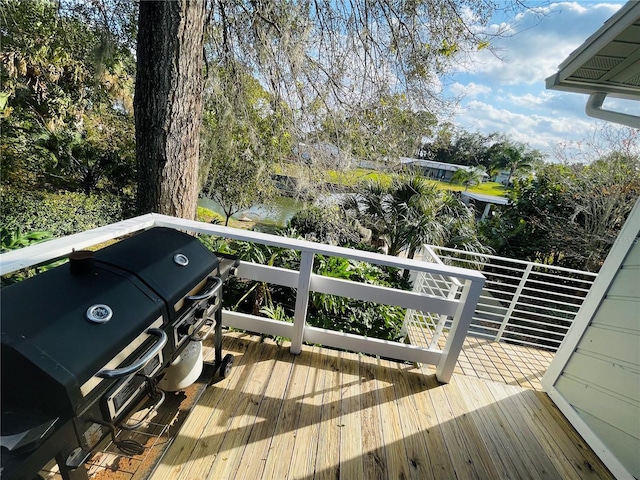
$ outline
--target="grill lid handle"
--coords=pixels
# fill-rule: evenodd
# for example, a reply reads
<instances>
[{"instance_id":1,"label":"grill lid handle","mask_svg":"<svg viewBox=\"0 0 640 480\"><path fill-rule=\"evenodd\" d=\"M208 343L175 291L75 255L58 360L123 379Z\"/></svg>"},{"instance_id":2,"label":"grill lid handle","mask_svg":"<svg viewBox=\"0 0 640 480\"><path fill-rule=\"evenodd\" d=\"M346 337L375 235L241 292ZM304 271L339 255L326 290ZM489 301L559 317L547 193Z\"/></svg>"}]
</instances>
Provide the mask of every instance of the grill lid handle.
<instances>
[{"instance_id":1,"label":"grill lid handle","mask_svg":"<svg viewBox=\"0 0 640 480\"><path fill-rule=\"evenodd\" d=\"M113 369L104 369L99 371L96 376L110 379L123 377L136 372L144 368L161 350L166 345L168 338L167 334L163 330L156 328L148 328L145 333L159 337L159 339L155 345L143 356L130 365L129 366Z\"/></svg>"},{"instance_id":2,"label":"grill lid handle","mask_svg":"<svg viewBox=\"0 0 640 480\"><path fill-rule=\"evenodd\" d=\"M197 295L186 296L186 300L193 301L198 301L202 300L207 299L215 295L221 288L223 283L220 277L211 276L208 280L212 280L215 282L213 287L209 290Z\"/></svg>"}]
</instances>

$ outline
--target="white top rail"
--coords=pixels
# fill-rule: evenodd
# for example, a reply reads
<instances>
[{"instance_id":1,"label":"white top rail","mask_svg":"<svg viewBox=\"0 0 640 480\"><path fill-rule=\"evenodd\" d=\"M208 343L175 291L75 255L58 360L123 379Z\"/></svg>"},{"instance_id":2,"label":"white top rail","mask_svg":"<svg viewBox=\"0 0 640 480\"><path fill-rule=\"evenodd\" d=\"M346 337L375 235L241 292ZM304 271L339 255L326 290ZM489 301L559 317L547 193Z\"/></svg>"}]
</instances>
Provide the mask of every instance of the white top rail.
<instances>
[{"instance_id":1,"label":"white top rail","mask_svg":"<svg viewBox=\"0 0 640 480\"><path fill-rule=\"evenodd\" d=\"M132 233L156 226L170 227L203 234L216 235L226 238L257 243L330 256L336 256L381 265L411 270L455 276L460 279L483 280L483 276L478 272L457 267L431 264L415 260L323 244L273 235L183 219L152 213L83 232L45 242L0 255L0 276L19 270L65 256L77 249L82 249Z\"/></svg>"}]
</instances>

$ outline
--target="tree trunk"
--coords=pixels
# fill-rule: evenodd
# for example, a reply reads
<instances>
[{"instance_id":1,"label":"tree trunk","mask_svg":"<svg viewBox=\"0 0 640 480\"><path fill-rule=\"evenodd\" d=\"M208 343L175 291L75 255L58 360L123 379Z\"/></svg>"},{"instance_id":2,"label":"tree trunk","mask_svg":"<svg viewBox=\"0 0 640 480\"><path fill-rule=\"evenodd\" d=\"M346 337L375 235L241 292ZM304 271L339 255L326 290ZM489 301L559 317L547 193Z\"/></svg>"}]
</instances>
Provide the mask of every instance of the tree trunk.
<instances>
[{"instance_id":1,"label":"tree trunk","mask_svg":"<svg viewBox=\"0 0 640 480\"><path fill-rule=\"evenodd\" d=\"M203 79L203 33L205 14L205 2L201 0L174 0L170 1L141 1L139 10L136 81L134 103L136 134L136 153L138 172L137 208L140 214L154 212L190 219L195 218L198 194L199 141L202 111Z\"/></svg>"}]
</instances>

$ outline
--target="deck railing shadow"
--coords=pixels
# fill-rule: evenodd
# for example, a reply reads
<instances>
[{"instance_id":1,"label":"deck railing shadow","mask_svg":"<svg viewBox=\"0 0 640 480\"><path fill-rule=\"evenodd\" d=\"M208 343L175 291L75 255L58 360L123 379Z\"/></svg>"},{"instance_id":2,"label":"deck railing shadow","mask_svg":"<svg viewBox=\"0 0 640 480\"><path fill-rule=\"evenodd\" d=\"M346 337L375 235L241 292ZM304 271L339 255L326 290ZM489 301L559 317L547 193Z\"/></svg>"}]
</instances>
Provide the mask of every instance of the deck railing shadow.
<instances>
[{"instance_id":1,"label":"deck railing shadow","mask_svg":"<svg viewBox=\"0 0 640 480\"><path fill-rule=\"evenodd\" d=\"M325 478L612 478L588 447L543 393L509 387L471 391L457 375L450 384L440 384L434 375L410 365L314 347L305 347L300 355L294 357L286 348L267 341L261 344L254 335L232 341L228 350L238 355L240 372L212 387L199 403L199 408L207 412L206 420L196 428L179 434L163 463L176 477L227 478L272 478L265 471L277 471L280 478L310 479ZM301 389L305 392L292 395L292 389ZM303 378L305 387L293 385ZM295 458L304 457L302 468ZM352 444L353 437L361 440L359 444Z\"/></svg>"}]
</instances>

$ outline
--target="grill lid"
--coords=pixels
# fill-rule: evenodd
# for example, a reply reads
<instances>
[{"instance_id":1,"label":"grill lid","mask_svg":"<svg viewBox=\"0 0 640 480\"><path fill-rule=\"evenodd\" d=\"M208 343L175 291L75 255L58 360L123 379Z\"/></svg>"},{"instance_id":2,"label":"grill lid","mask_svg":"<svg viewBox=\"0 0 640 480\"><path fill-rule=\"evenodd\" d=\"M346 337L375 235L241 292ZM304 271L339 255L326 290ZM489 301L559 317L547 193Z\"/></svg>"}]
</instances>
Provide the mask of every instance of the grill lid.
<instances>
[{"instance_id":1,"label":"grill lid","mask_svg":"<svg viewBox=\"0 0 640 480\"><path fill-rule=\"evenodd\" d=\"M82 403L83 395L79 388L154 323L163 316L164 303L140 282L129 274L117 271L111 267L96 265L91 272L83 275L71 275L67 264L3 289L0 296L2 353L2 404L29 405L47 411L57 411L61 408L68 413Z\"/></svg>"},{"instance_id":2,"label":"grill lid","mask_svg":"<svg viewBox=\"0 0 640 480\"><path fill-rule=\"evenodd\" d=\"M175 318L185 296L193 293L193 289L217 269L219 263L216 255L208 250L196 237L169 228L157 227L145 231L94 253L96 261L119 267L135 275L166 301L170 317Z\"/></svg>"}]
</instances>

